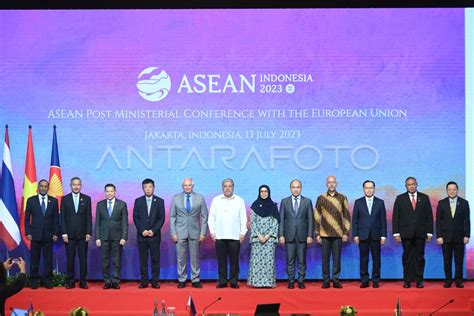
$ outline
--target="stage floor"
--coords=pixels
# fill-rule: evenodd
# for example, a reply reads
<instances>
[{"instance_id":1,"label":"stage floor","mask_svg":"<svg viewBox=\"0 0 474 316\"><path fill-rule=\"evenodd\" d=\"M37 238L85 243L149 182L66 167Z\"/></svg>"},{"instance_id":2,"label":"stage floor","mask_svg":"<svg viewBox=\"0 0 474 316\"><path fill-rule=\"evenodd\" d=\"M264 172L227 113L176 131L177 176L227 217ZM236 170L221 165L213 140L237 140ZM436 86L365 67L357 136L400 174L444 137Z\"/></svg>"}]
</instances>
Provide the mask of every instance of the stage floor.
<instances>
[{"instance_id":1,"label":"stage floor","mask_svg":"<svg viewBox=\"0 0 474 316\"><path fill-rule=\"evenodd\" d=\"M321 282L307 282L304 290L296 288L291 290L286 288L287 282L279 282L275 289L258 289L247 287L246 283L240 282L240 289L215 289L215 282L205 282L202 289L191 288L190 283L185 289L178 289L175 282L163 282L160 289L137 289L138 282L122 282L120 290L102 290L102 282L89 282L89 290L57 288L50 290L43 288L32 290L27 288L7 301L6 308L7 315L10 307L27 308L32 301L35 310L42 310L46 316L67 315L71 308L77 306L87 307L90 315L152 315L155 300L165 300L167 307L173 306L176 310L176 315L185 315L188 296L192 295L198 314L201 314L204 307L219 297L223 298L207 310L206 314L233 313L241 315L253 315L256 304L281 303L280 314L302 313L316 315L339 315L340 305L352 305L359 311L358 316L371 315L392 315L399 297L404 316L428 315L449 300L454 298L454 302L434 315L461 315L470 316L474 315L474 281L466 282L464 289L451 288L445 289L442 282L437 281L425 282L425 289L414 288L404 289L400 281L391 281L381 282L381 287L377 289L370 288L360 289L357 281L342 282L344 289L321 289Z\"/></svg>"}]
</instances>

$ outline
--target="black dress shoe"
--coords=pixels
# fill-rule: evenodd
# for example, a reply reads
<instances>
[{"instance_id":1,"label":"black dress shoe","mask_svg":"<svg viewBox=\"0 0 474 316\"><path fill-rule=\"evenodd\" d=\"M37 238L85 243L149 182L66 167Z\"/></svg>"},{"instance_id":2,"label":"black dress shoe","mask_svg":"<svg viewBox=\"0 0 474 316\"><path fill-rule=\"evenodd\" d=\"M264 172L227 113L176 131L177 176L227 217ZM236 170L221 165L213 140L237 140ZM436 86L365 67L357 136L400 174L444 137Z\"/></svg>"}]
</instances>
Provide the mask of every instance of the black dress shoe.
<instances>
[{"instance_id":1,"label":"black dress shoe","mask_svg":"<svg viewBox=\"0 0 474 316\"><path fill-rule=\"evenodd\" d=\"M112 288L112 284L110 283L106 283L103 285L103 289L111 289Z\"/></svg>"},{"instance_id":2,"label":"black dress shoe","mask_svg":"<svg viewBox=\"0 0 474 316\"><path fill-rule=\"evenodd\" d=\"M30 288L33 289L37 289L38 287L38 286L37 282L33 282L30 284Z\"/></svg>"},{"instance_id":3,"label":"black dress shoe","mask_svg":"<svg viewBox=\"0 0 474 316\"><path fill-rule=\"evenodd\" d=\"M325 289L330 288L330 283L328 282L323 282L322 288Z\"/></svg>"},{"instance_id":4,"label":"black dress shoe","mask_svg":"<svg viewBox=\"0 0 474 316\"><path fill-rule=\"evenodd\" d=\"M306 288L304 282L298 282L298 288L301 289L305 289Z\"/></svg>"},{"instance_id":5,"label":"black dress shoe","mask_svg":"<svg viewBox=\"0 0 474 316\"><path fill-rule=\"evenodd\" d=\"M87 289L89 288L86 281L81 281L79 287L82 289Z\"/></svg>"},{"instance_id":6,"label":"black dress shoe","mask_svg":"<svg viewBox=\"0 0 474 316\"><path fill-rule=\"evenodd\" d=\"M379 288L380 286L378 282L374 282L373 284L373 288Z\"/></svg>"},{"instance_id":7,"label":"black dress shoe","mask_svg":"<svg viewBox=\"0 0 474 316\"><path fill-rule=\"evenodd\" d=\"M177 286L177 288L185 288L186 287L186 283L184 282L179 282Z\"/></svg>"},{"instance_id":8,"label":"black dress shoe","mask_svg":"<svg viewBox=\"0 0 474 316\"><path fill-rule=\"evenodd\" d=\"M410 288L411 286L410 282L404 282L403 288Z\"/></svg>"},{"instance_id":9,"label":"black dress shoe","mask_svg":"<svg viewBox=\"0 0 474 316\"><path fill-rule=\"evenodd\" d=\"M294 289L294 282L289 282L288 285L288 289Z\"/></svg>"},{"instance_id":10,"label":"black dress shoe","mask_svg":"<svg viewBox=\"0 0 474 316\"><path fill-rule=\"evenodd\" d=\"M236 282L235 284L231 284L230 287L234 289L238 289L239 287L239 286Z\"/></svg>"},{"instance_id":11,"label":"black dress shoe","mask_svg":"<svg viewBox=\"0 0 474 316\"><path fill-rule=\"evenodd\" d=\"M333 288L342 289L343 287L341 283L339 282L334 282L333 284Z\"/></svg>"},{"instance_id":12,"label":"black dress shoe","mask_svg":"<svg viewBox=\"0 0 474 316\"><path fill-rule=\"evenodd\" d=\"M120 289L120 284L118 282L114 282L112 285L112 288L115 289Z\"/></svg>"},{"instance_id":13,"label":"black dress shoe","mask_svg":"<svg viewBox=\"0 0 474 316\"><path fill-rule=\"evenodd\" d=\"M148 287L148 282L144 281L143 281L139 284L138 288L143 289Z\"/></svg>"},{"instance_id":14,"label":"black dress shoe","mask_svg":"<svg viewBox=\"0 0 474 316\"><path fill-rule=\"evenodd\" d=\"M192 282L192 287L195 288L202 288L202 285L200 281L196 281L198 282Z\"/></svg>"},{"instance_id":15,"label":"black dress shoe","mask_svg":"<svg viewBox=\"0 0 474 316\"><path fill-rule=\"evenodd\" d=\"M443 286L445 288L451 288L452 284L453 283L448 282L445 282Z\"/></svg>"},{"instance_id":16,"label":"black dress shoe","mask_svg":"<svg viewBox=\"0 0 474 316\"><path fill-rule=\"evenodd\" d=\"M463 283L456 283L456 288L464 288L464 287Z\"/></svg>"},{"instance_id":17,"label":"black dress shoe","mask_svg":"<svg viewBox=\"0 0 474 316\"><path fill-rule=\"evenodd\" d=\"M73 282L68 282L67 286L66 284L66 289L71 289L75 288L75 283Z\"/></svg>"},{"instance_id":18,"label":"black dress shoe","mask_svg":"<svg viewBox=\"0 0 474 316\"><path fill-rule=\"evenodd\" d=\"M367 282L363 282L362 284L361 282L360 288L368 288L369 287L369 283ZM374 284L375 286L375 283Z\"/></svg>"},{"instance_id":19,"label":"black dress shoe","mask_svg":"<svg viewBox=\"0 0 474 316\"><path fill-rule=\"evenodd\" d=\"M416 287L419 288L424 288L424 286L423 281L417 281L416 283Z\"/></svg>"},{"instance_id":20,"label":"black dress shoe","mask_svg":"<svg viewBox=\"0 0 474 316\"><path fill-rule=\"evenodd\" d=\"M216 285L216 288L226 288L227 286L227 284L225 283L220 284L222 283L220 283Z\"/></svg>"},{"instance_id":21,"label":"black dress shoe","mask_svg":"<svg viewBox=\"0 0 474 316\"><path fill-rule=\"evenodd\" d=\"M152 281L151 283L151 287L155 289L159 289L160 287L159 283L155 281Z\"/></svg>"},{"instance_id":22,"label":"black dress shoe","mask_svg":"<svg viewBox=\"0 0 474 316\"><path fill-rule=\"evenodd\" d=\"M45 288L48 289L53 289L53 285L49 282L45 284Z\"/></svg>"}]
</instances>

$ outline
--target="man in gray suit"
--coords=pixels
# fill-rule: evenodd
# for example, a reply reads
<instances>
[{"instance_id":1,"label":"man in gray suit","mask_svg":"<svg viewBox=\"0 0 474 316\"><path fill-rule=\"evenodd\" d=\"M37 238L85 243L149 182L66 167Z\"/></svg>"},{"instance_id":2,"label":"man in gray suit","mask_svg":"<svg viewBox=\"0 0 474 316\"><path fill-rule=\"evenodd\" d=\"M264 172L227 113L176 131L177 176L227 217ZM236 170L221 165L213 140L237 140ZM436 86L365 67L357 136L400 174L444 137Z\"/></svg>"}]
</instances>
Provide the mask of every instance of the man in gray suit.
<instances>
[{"instance_id":1,"label":"man in gray suit","mask_svg":"<svg viewBox=\"0 0 474 316\"><path fill-rule=\"evenodd\" d=\"M125 202L115 198L116 188L114 184L105 184L105 191L106 199L97 203L96 212L96 225L95 229L96 239L96 245L101 248L102 266L102 271L104 278L104 289L120 289L119 285L121 273L122 249L126 242L128 233L128 213L127 206ZM112 258L113 264L113 277L110 276L110 262Z\"/></svg>"},{"instance_id":2,"label":"man in gray suit","mask_svg":"<svg viewBox=\"0 0 474 316\"><path fill-rule=\"evenodd\" d=\"M307 245L313 242L314 219L313 214L313 208L311 199L301 196L302 184L300 180L295 179L290 182L290 190L292 195L282 200L280 206L280 215L279 238L280 243L285 245L287 255L286 260L288 279L288 288L293 290L295 279L295 259L298 258L298 287L303 290L305 287L304 281L306 273L306 261Z\"/></svg>"},{"instance_id":3,"label":"man in gray suit","mask_svg":"<svg viewBox=\"0 0 474 316\"><path fill-rule=\"evenodd\" d=\"M205 240L208 220L208 210L203 196L194 192L193 191L194 184L192 178L185 178L182 183L183 192L176 194L173 198L170 210L170 230L171 236L176 245L177 260L178 280L178 288L183 288L186 286L187 274L187 251L189 248L191 268L191 275L192 287L197 288L203 288L199 278L200 272L199 247L201 241Z\"/></svg>"}]
</instances>

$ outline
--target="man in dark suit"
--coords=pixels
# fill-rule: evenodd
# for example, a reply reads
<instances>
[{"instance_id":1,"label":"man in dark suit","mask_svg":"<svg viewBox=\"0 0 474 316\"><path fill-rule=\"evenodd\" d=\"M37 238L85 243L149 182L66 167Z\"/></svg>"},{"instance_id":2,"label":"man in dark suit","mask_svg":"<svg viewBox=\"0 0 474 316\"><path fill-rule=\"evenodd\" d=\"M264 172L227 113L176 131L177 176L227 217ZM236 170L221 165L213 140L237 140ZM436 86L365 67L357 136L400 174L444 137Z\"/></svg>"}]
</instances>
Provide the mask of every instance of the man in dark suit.
<instances>
[{"instance_id":1,"label":"man in dark suit","mask_svg":"<svg viewBox=\"0 0 474 316\"><path fill-rule=\"evenodd\" d=\"M88 287L86 280L87 274L87 259L88 243L92 235L92 219L91 198L81 192L82 184L80 177L73 177L70 182L71 192L63 197L61 201L61 227L63 239L66 245L67 265L67 274L68 282L65 288L70 289L75 288L75 263L76 251L79 257L80 273L80 288L87 289Z\"/></svg>"},{"instance_id":2,"label":"man in dark suit","mask_svg":"<svg viewBox=\"0 0 474 316\"><path fill-rule=\"evenodd\" d=\"M134 205L133 216L134 223L137 231L137 238L139 254L141 281L138 288L146 288L149 282L148 271L148 258L151 257L151 268L152 272L151 279L151 284L152 288L160 288L159 282L160 270L160 253L161 229L165 220L165 209L164 200L154 194L154 181L150 179L145 179L142 183L142 188L145 196L137 198Z\"/></svg>"},{"instance_id":3,"label":"man in dark suit","mask_svg":"<svg viewBox=\"0 0 474 316\"><path fill-rule=\"evenodd\" d=\"M393 229L393 234L397 243L401 242L403 247L403 254L402 258L403 266L403 270L404 288L410 288L410 281L416 281L417 288L423 288L425 260L424 256L425 248L425 241L431 242L433 231L433 217L431 204L428 195L422 193L417 191L417 180L413 177L408 177L405 181L405 185L407 192L397 196L394 204L392 221Z\"/></svg>"},{"instance_id":4,"label":"man in dark suit","mask_svg":"<svg viewBox=\"0 0 474 316\"><path fill-rule=\"evenodd\" d=\"M385 205L383 200L374 196L375 190L375 182L367 179L363 184L364 197L357 199L354 204L352 219L354 242L359 245L360 257L360 266L361 288L365 288L369 287L369 275L368 271L369 255L369 250L372 255L373 266L372 267L372 280L374 288L379 288L381 264L381 246L385 243L387 232L386 212Z\"/></svg>"},{"instance_id":5,"label":"man in dark suit","mask_svg":"<svg viewBox=\"0 0 474 316\"><path fill-rule=\"evenodd\" d=\"M108 289L112 288L116 289L120 288L121 265L122 259L122 249L126 242L128 234L128 215L127 204L123 201L115 198L116 188L114 184L106 184L104 189L106 198L98 203L96 209L96 224L95 228L96 240L96 245L101 248L102 266L102 271L104 278L104 289ZM112 259L113 265L113 277L110 276L110 265Z\"/></svg>"},{"instance_id":6,"label":"man in dark suit","mask_svg":"<svg viewBox=\"0 0 474 316\"><path fill-rule=\"evenodd\" d=\"M444 287L449 288L452 284L452 261L454 252L455 272L455 283L457 288L463 288L463 272L464 250L465 244L469 243L470 233L470 210L468 202L464 199L458 196L458 186L456 182L450 180L446 186L448 197L439 201L436 214L436 227L437 241L442 247L444 263L445 279Z\"/></svg>"},{"instance_id":7,"label":"man in dark suit","mask_svg":"<svg viewBox=\"0 0 474 316\"><path fill-rule=\"evenodd\" d=\"M298 259L298 286L301 290L305 288L304 282L306 274L306 257L308 244L313 243L314 223L312 201L308 198L301 196L302 184L300 180L296 179L290 182L290 187L291 195L281 200L280 209L279 242L286 247L286 263L288 278L288 288L293 289L295 280L295 260Z\"/></svg>"},{"instance_id":8,"label":"man in dark suit","mask_svg":"<svg viewBox=\"0 0 474 316\"><path fill-rule=\"evenodd\" d=\"M49 187L48 181L43 179L38 183L39 194L31 197L27 201L25 215L25 231L27 239L31 241L30 257L30 284L32 289L37 289L38 285L41 250L43 253L44 263L45 285L46 289L52 289L52 249L53 241L56 241L59 234L57 222L58 207L58 203L57 199L47 194Z\"/></svg>"}]
</instances>

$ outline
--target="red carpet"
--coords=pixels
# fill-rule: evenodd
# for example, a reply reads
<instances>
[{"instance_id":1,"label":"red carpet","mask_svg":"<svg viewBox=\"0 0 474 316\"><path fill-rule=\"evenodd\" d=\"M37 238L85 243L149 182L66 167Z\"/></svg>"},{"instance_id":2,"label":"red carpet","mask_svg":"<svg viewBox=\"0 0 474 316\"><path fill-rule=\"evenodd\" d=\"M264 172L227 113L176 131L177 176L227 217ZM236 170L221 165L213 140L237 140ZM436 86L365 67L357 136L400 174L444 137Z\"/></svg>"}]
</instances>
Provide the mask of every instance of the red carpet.
<instances>
[{"instance_id":1,"label":"red carpet","mask_svg":"<svg viewBox=\"0 0 474 316\"><path fill-rule=\"evenodd\" d=\"M184 315L189 294L192 293L198 314L202 314L202 309L219 296L223 298L205 313L236 313L240 315L252 315L258 303L281 303L280 314L303 313L317 315L339 315L340 305L353 305L359 310L358 316L371 315L392 315L398 296L400 300L404 316L427 315L451 299L455 301L434 315L471 316L474 310L474 282L465 282L465 289L450 288L444 289L441 282L425 282L425 289L402 289L402 282L382 282L379 289L359 289L359 282L343 282L344 289L321 289L321 282L308 282L305 290L296 289L290 290L286 288L286 282L280 282L276 289L255 289L247 287L242 281L239 289L216 289L214 282L204 283L203 289L194 289L189 286L184 289L176 289L176 283L171 282L161 283L161 289L138 289L136 282L123 282L121 290L102 290L102 283L94 282L89 283L90 289L84 290L77 288L70 290L59 288L48 290L41 288L37 290L25 289L7 302L7 309L12 306L27 308L31 300L35 309L45 312L45 316L66 315L73 306L82 306L88 308L90 315L152 315L154 300L165 300L167 306L175 306L177 315Z\"/></svg>"}]
</instances>

